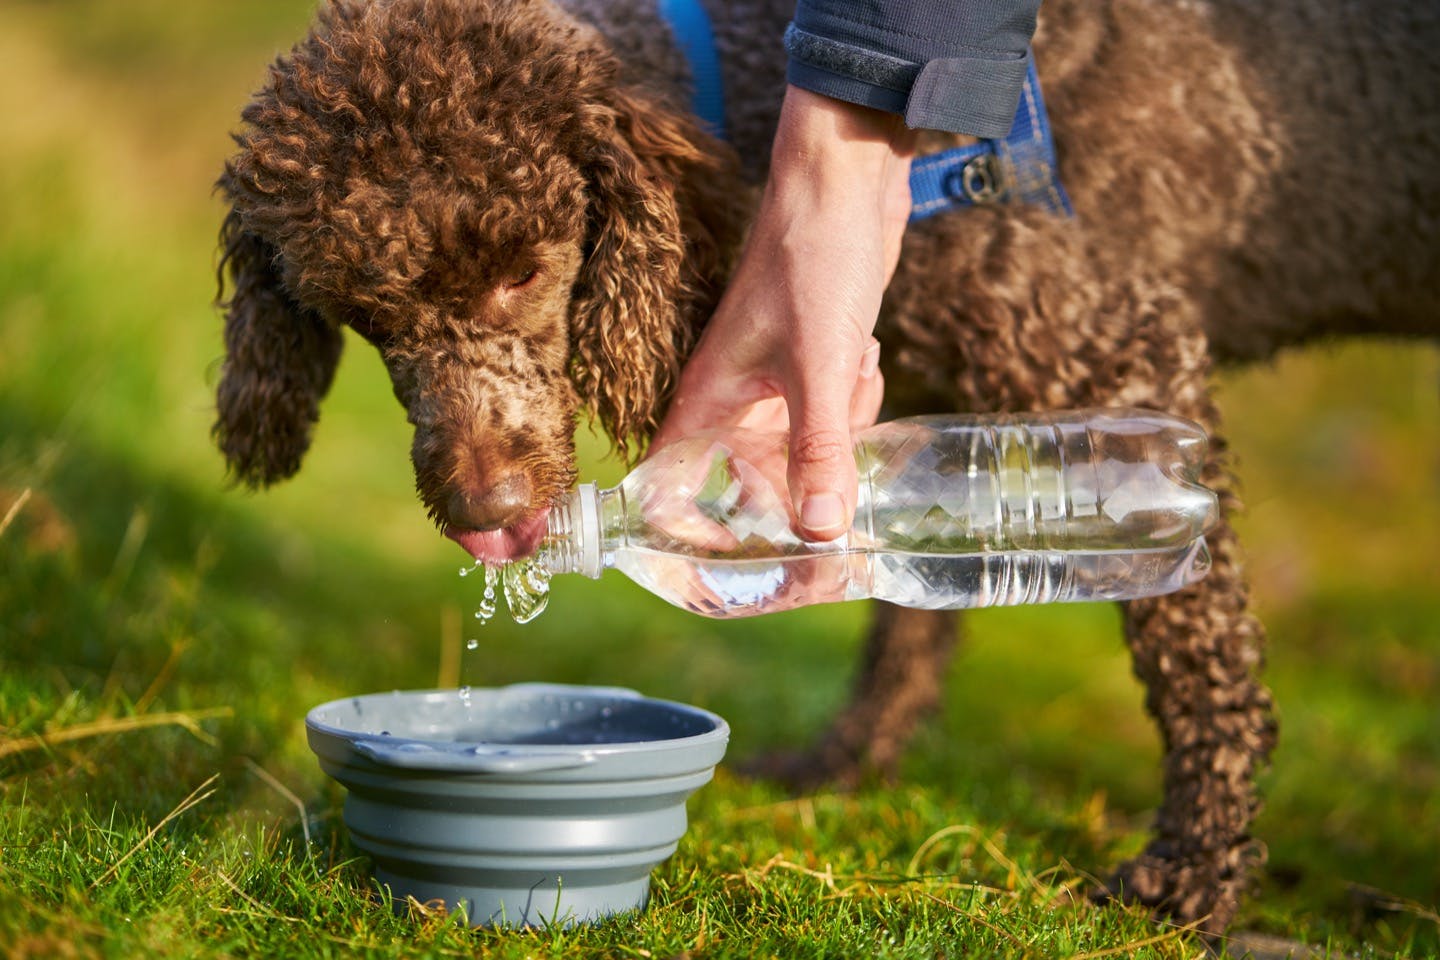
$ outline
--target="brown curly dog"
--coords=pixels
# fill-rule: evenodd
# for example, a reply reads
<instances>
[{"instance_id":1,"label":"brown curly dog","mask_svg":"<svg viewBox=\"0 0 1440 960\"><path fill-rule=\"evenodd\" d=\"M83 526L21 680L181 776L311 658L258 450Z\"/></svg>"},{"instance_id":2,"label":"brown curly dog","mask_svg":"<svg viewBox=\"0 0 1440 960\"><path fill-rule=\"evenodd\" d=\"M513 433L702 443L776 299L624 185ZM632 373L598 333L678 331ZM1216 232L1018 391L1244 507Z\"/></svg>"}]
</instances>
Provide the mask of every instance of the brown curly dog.
<instances>
[{"instance_id":1,"label":"brown curly dog","mask_svg":"<svg viewBox=\"0 0 1440 960\"><path fill-rule=\"evenodd\" d=\"M337 0L321 11L311 34L276 65L250 106L219 187L233 207L221 232L230 285L216 438L237 479L258 487L297 471L349 325L381 352L413 428L418 493L435 522L474 555L498 560L534 549L549 505L574 479L572 435L577 412L588 407L623 450L635 451L659 419L683 358L725 284L761 177L783 83L782 34L793 0L710 0L729 109L729 143L714 141L688 113L688 68L648 0ZM1353 333L1434 336L1440 307L1440 6L1401 0L1092 0L1047 0L1035 44L1074 220L1015 205L983 206L914 225L880 322L893 412L1023 410L1123 403L1169 410L1202 421L1215 437L1207 479L1236 508L1208 379L1214 361L1252 360L1315 336ZM1117 871L1107 891L1217 932L1231 921L1248 872L1264 855L1249 831L1258 803L1253 780L1276 738L1269 693L1257 680L1263 632L1248 610L1233 530L1222 524L1211 540L1216 566L1205 581L1179 594L1126 605L1126 636L1165 748L1164 799L1148 849ZM842 779L891 768L918 719L933 707L957 631L956 615L880 607L851 704L812 753L808 773Z\"/></svg>"}]
</instances>

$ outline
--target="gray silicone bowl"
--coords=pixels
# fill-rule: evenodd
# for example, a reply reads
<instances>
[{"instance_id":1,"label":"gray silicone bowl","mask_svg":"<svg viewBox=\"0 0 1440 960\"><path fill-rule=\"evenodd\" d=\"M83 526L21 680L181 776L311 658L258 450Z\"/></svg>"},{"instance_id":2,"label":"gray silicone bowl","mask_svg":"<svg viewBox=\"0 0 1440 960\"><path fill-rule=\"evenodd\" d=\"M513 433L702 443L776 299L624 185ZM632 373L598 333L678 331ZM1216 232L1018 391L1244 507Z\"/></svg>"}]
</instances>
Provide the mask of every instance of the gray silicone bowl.
<instances>
[{"instance_id":1,"label":"gray silicone bowl","mask_svg":"<svg viewBox=\"0 0 1440 960\"><path fill-rule=\"evenodd\" d=\"M348 698L315 707L306 718L309 743L325 772L347 788L344 818L355 844L373 858L376 876L400 906L409 897L462 910L475 926L534 926L588 922L644 906L652 869L673 853L686 828L686 797L708 782L728 743L729 727L721 717L695 707L646 697L628 689L524 683L503 688L471 690L467 699L455 690L393 692Z\"/></svg>"}]
</instances>

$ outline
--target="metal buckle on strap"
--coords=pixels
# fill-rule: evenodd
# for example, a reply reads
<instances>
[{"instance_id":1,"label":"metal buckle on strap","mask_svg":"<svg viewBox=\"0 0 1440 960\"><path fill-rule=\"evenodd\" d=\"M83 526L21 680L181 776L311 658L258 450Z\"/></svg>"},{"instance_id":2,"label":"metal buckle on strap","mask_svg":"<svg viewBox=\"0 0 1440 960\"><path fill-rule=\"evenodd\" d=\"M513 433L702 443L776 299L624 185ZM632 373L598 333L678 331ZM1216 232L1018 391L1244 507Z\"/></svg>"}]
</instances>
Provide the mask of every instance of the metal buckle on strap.
<instances>
[{"instance_id":1,"label":"metal buckle on strap","mask_svg":"<svg viewBox=\"0 0 1440 960\"><path fill-rule=\"evenodd\" d=\"M1055 151L1033 59L1029 63L1014 123L1009 134L1003 139L988 139L917 158L911 167L912 223L946 211L971 206L993 206L1005 203L1034 204L1058 215L1073 216L1073 210L1057 174Z\"/></svg>"},{"instance_id":2,"label":"metal buckle on strap","mask_svg":"<svg viewBox=\"0 0 1440 960\"><path fill-rule=\"evenodd\" d=\"M954 175L958 177L960 190L973 204L982 205L996 202L1001 199L1004 193L998 157L994 154L986 153L973 157Z\"/></svg>"}]
</instances>

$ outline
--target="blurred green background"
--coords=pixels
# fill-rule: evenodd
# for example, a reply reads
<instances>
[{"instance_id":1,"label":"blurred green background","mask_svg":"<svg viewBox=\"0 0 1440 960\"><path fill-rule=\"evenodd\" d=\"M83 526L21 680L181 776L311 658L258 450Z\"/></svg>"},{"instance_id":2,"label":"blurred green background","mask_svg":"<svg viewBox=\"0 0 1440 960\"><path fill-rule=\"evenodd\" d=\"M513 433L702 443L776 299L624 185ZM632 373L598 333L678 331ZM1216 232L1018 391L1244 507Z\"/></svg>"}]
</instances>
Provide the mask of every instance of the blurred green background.
<instances>
[{"instance_id":1,"label":"blurred green background","mask_svg":"<svg viewBox=\"0 0 1440 960\"><path fill-rule=\"evenodd\" d=\"M306 1L0 0L0 518L29 493L0 537L0 741L103 717L229 707L232 717L204 725L216 746L173 728L0 758L0 803L103 819L113 808L153 822L220 765L226 823L284 824L294 808L249 766L260 766L308 800L326 789L304 745L301 717L308 706L344 694L449 681L463 640L482 641L460 668L471 684L537 679L615 684L704 705L732 718L732 759L807 740L844 698L865 611L853 604L725 625L679 614L618 577L556 584L549 611L529 626L471 620L481 585L456 576L464 556L431 529L413 495L408 428L374 352L352 337L305 468L296 480L258 496L229 489L208 436L221 344L215 297L215 238L223 210L211 192L242 108L271 58L299 37L312 12ZM1370 942L1434 942L1440 887L1440 355L1433 346L1364 343L1288 353L1270 368L1225 373L1219 388L1249 511L1240 520L1258 609L1270 629L1269 675L1282 717L1282 742L1264 782L1268 805L1258 827L1272 861L1241 922L1276 932ZM949 680L945 712L927 727L906 760L906 781L951 797L991 824L1040 839L1059 821L1052 858L1079 857L1095 872L1137 847L1158 792L1158 750L1109 607L1064 607L975 613ZM589 476L612 481L620 471L582 427ZM0 844L39 843L19 816L1 817ZM1095 849L1071 850L1081 821L1110 838ZM64 840L65 818L48 821L46 844Z\"/></svg>"}]
</instances>

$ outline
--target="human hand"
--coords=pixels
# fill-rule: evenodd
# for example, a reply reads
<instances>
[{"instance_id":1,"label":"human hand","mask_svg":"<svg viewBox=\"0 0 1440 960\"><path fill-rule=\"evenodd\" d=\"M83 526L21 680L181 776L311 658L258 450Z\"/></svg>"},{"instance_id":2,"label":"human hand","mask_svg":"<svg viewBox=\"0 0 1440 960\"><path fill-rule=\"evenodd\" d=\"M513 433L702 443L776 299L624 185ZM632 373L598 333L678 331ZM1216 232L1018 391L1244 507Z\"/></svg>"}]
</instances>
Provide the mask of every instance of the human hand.
<instances>
[{"instance_id":1,"label":"human hand","mask_svg":"<svg viewBox=\"0 0 1440 960\"><path fill-rule=\"evenodd\" d=\"M771 170L754 227L731 283L684 370L670 409L652 443L653 450L703 429L735 425L791 433L787 481L800 533L811 540L831 540L848 530L854 511L857 485L850 433L875 422L883 392L873 331L883 292L894 271L910 207L908 173L915 138L900 118L789 87L773 149Z\"/></svg>"},{"instance_id":2,"label":"human hand","mask_svg":"<svg viewBox=\"0 0 1440 960\"><path fill-rule=\"evenodd\" d=\"M656 450L646 465L664 476L664 483L639 484L627 497L628 508L644 519L646 543L656 548L645 564L646 586L671 603L701 615L726 618L749 616L846 599L853 580L864 579L868 561L845 550L845 541L835 544L804 542L797 533L786 482L786 437L772 433L755 434L741 428L691 435Z\"/></svg>"}]
</instances>

